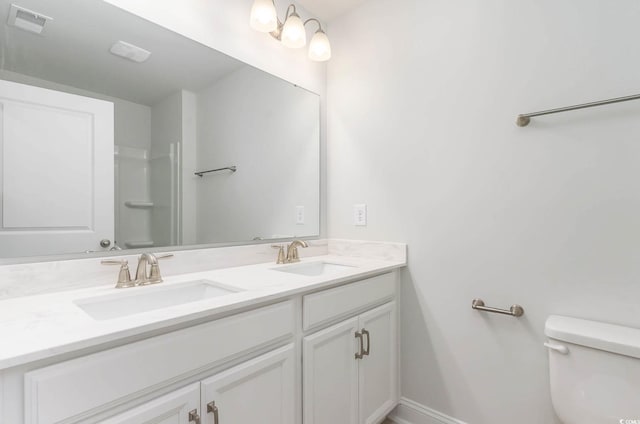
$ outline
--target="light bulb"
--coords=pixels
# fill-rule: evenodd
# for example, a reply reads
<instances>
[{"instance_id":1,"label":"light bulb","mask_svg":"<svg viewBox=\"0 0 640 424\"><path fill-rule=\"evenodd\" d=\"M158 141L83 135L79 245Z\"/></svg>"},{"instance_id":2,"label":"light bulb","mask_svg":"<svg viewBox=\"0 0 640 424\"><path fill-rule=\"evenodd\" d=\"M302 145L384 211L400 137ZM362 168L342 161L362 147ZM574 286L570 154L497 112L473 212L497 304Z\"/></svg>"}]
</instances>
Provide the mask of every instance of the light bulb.
<instances>
[{"instance_id":1,"label":"light bulb","mask_svg":"<svg viewBox=\"0 0 640 424\"><path fill-rule=\"evenodd\" d=\"M308 56L310 60L317 61L328 61L331 57L331 48L329 40L326 34L322 30L318 30L312 38L310 42Z\"/></svg>"},{"instance_id":2,"label":"light bulb","mask_svg":"<svg viewBox=\"0 0 640 424\"><path fill-rule=\"evenodd\" d=\"M306 33L303 22L297 14L294 11L286 20L282 32L281 42L287 47L292 48L300 48L305 46L306 42Z\"/></svg>"},{"instance_id":3,"label":"light bulb","mask_svg":"<svg viewBox=\"0 0 640 424\"><path fill-rule=\"evenodd\" d=\"M251 10L250 21L250 25L254 30L262 32L271 32L277 29L277 13L272 0L255 0Z\"/></svg>"}]
</instances>

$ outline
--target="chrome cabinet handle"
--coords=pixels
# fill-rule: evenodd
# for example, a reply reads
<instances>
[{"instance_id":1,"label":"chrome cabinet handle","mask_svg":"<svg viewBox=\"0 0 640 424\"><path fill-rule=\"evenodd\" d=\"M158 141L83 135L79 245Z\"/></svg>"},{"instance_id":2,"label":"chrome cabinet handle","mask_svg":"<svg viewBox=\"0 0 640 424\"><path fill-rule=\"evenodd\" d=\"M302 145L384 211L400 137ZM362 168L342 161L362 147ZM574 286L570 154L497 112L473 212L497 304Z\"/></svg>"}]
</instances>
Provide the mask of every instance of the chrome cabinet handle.
<instances>
[{"instance_id":1,"label":"chrome cabinet handle","mask_svg":"<svg viewBox=\"0 0 640 424\"><path fill-rule=\"evenodd\" d=\"M363 328L361 331L364 337L365 335L367 339L367 346L365 350L363 352L363 356L366 356L370 355L370 343L371 339L370 338L370 332Z\"/></svg>"},{"instance_id":2,"label":"chrome cabinet handle","mask_svg":"<svg viewBox=\"0 0 640 424\"><path fill-rule=\"evenodd\" d=\"M189 422L193 422L196 424L201 424L201 418L199 414L198 413L197 409L193 409L195 410L190 411L188 416L189 420Z\"/></svg>"},{"instance_id":3,"label":"chrome cabinet handle","mask_svg":"<svg viewBox=\"0 0 640 424\"><path fill-rule=\"evenodd\" d=\"M218 408L215 404L215 401L213 401L207 404L207 413L213 413L214 415L214 424L219 424Z\"/></svg>"},{"instance_id":4,"label":"chrome cabinet handle","mask_svg":"<svg viewBox=\"0 0 640 424\"><path fill-rule=\"evenodd\" d=\"M359 351L355 355L355 359L362 359L364 355L364 347L363 336L361 332L357 331L354 336L359 339L359 347L360 347Z\"/></svg>"}]
</instances>

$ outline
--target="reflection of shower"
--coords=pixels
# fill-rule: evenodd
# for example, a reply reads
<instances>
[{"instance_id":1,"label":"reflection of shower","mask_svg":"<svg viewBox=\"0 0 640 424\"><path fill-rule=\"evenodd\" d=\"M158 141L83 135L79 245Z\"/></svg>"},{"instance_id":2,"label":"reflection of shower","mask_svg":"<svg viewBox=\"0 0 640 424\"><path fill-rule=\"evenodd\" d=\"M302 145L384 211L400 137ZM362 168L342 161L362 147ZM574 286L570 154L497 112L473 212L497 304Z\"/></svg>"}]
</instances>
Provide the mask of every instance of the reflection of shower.
<instances>
[{"instance_id":1,"label":"reflection of shower","mask_svg":"<svg viewBox=\"0 0 640 424\"><path fill-rule=\"evenodd\" d=\"M149 174L149 153L147 149L116 145L114 150L115 156L115 204L115 245L125 248L148 247L153 246L150 226L153 203L150 199Z\"/></svg>"},{"instance_id":2,"label":"reflection of shower","mask_svg":"<svg viewBox=\"0 0 640 424\"><path fill-rule=\"evenodd\" d=\"M154 207L151 216L151 236L155 246L166 246L177 245L181 243L181 221L180 217L181 209L181 142L169 143L167 153L151 157L150 176L150 192Z\"/></svg>"},{"instance_id":3,"label":"reflection of shower","mask_svg":"<svg viewBox=\"0 0 640 424\"><path fill-rule=\"evenodd\" d=\"M159 246L177 245L181 243L181 197L180 193L181 181L181 143L170 143L167 154L150 157L149 150L115 145L115 224L117 245L124 248L145 248Z\"/></svg>"}]
</instances>

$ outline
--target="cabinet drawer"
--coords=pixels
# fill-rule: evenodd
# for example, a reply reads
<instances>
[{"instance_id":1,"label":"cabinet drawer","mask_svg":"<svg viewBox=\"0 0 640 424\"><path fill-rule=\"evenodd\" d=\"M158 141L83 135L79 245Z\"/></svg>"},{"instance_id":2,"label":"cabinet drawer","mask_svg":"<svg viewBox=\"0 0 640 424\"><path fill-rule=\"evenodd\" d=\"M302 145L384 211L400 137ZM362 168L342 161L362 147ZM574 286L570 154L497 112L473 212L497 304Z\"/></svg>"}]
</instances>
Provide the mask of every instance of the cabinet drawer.
<instances>
[{"instance_id":1,"label":"cabinet drawer","mask_svg":"<svg viewBox=\"0 0 640 424\"><path fill-rule=\"evenodd\" d=\"M25 424L49 424L58 423L71 417L78 418L89 416L108 406L112 406L136 396L152 392L170 382L174 382L221 364L235 356L293 335L295 315L292 301L274 305L181 330L40 369L25 374Z\"/></svg>"},{"instance_id":2,"label":"cabinet drawer","mask_svg":"<svg viewBox=\"0 0 640 424\"><path fill-rule=\"evenodd\" d=\"M388 273L358 282L308 295L303 297L303 329L307 330L363 310L368 307L380 304L395 297L395 273Z\"/></svg>"}]
</instances>

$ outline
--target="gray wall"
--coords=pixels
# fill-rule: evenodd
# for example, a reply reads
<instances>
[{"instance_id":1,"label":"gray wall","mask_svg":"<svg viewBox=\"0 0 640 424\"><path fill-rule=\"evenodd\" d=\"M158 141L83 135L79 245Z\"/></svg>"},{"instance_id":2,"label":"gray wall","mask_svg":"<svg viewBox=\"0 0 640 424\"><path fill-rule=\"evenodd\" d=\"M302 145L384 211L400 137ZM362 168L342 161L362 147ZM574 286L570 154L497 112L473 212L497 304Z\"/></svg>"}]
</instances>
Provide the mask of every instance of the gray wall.
<instances>
[{"instance_id":1,"label":"gray wall","mask_svg":"<svg viewBox=\"0 0 640 424\"><path fill-rule=\"evenodd\" d=\"M640 50L633 47L640 36L640 4L635 1L586 0L578 2L494 0L456 2L441 0L370 0L350 14L329 24L334 56L328 66L328 181L329 237L401 241L409 244L409 267L403 276L402 329L402 393L412 400L472 424L537 424L554 422L548 387L547 353L542 346L544 322L549 314L561 314L640 327L640 242L640 102L540 118L524 129L514 124L519 113L638 93L640 86ZM472 298L481 296L489 305L502 307L521 302L527 313L521 320L471 311ZM363 229L352 226L352 205L368 203L369 225Z\"/></svg>"}]
</instances>

